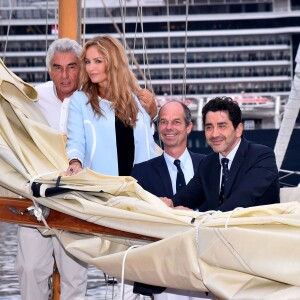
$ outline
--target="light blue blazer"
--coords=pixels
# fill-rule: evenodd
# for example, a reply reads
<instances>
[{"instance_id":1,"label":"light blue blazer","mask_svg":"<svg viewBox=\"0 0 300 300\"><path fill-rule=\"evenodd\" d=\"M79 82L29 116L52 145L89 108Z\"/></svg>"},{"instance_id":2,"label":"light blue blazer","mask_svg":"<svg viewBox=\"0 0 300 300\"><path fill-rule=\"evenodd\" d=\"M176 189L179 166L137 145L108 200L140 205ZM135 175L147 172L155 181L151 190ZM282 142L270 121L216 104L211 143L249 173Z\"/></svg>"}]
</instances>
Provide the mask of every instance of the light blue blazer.
<instances>
[{"instance_id":1,"label":"light blue blazer","mask_svg":"<svg viewBox=\"0 0 300 300\"><path fill-rule=\"evenodd\" d=\"M66 147L68 159L77 158L83 163L83 168L89 168L99 173L110 175L118 175L118 163L115 128L115 114L110 102L102 99L99 101L101 109L104 115L100 117L95 115L90 104L86 104L88 100L87 95L81 91L76 91L70 99L67 132L67 145ZM141 105L135 96L139 109L138 120L134 129L134 141L135 145L134 164L145 161L157 156L155 152L155 145L150 124L150 117Z\"/></svg>"}]
</instances>

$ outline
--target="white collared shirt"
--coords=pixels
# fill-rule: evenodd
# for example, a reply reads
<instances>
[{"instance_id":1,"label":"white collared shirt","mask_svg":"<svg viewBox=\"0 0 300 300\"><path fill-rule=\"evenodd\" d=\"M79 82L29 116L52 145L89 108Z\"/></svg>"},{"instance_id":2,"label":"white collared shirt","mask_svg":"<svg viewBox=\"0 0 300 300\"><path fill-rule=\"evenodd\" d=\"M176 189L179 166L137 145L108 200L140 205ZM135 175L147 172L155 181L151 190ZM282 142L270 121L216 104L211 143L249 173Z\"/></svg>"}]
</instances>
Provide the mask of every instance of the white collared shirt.
<instances>
[{"instance_id":1,"label":"white collared shirt","mask_svg":"<svg viewBox=\"0 0 300 300\"><path fill-rule=\"evenodd\" d=\"M238 149L241 142L241 138L240 140L237 144L232 150L226 157L229 161L228 165L228 169L230 170L233 160ZM222 166L221 159L225 157L219 153L219 161L221 166L220 175L220 186L221 188L222 174L223 168Z\"/></svg>"},{"instance_id":2,"label":"white collared shirt","mask_svg":"<svg viewBox=\"0 0 300 300\"><path fill-rule=\"evenodd\" d=\"M193 164L190 154L186 148L182 155L178 158L181 162L181 167L185 178L186 184L189 182L194 175L194 171ZM173 192L175 195L176 193L176 184L177 172L177 168L174 164L174 158L169 155L165 152L163 153L171 179Z\"/></svg>"},{"instance_id":3,"label":"white collared shirt","mask_svg":"<svg viewBox=\"0 0 300 300\"><path fill-rule=\"evenodd\" d=\"M38 99L37 104L50 125L50 127L60 131L66 134L67 132L67 128L68 110L70 98L65 98L63 102L58 98L55 87L52 81L48 81L48 82L38 85L35 87L38 92L39 96L39 101Z\"/></svg>"}]
</instances>

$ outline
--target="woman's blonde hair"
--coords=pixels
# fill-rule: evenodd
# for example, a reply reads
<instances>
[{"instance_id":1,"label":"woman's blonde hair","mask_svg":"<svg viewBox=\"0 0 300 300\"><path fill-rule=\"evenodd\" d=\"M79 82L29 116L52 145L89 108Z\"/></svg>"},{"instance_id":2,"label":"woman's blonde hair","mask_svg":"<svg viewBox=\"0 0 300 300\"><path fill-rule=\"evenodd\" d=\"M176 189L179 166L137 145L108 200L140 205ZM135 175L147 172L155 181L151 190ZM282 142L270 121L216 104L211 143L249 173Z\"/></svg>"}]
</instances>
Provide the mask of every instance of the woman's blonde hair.
<instances>
[{"instance_id":1,"label":"woman's blonde hair","mask_svg":"<svg viewBox=\"0 0 300 300\"><path fill-rule=\"evenodd\" d=\"M88 103L90 103L95 114L101 116L103 115L99 103L99 96L108 100L110 100L115 111L115 115L125 124L129 126L134 127L136 123L139 109L134 97L134 92L140 88L137 79L129 67L128 57L127 56L124 48L118 40L111 36L97 36L85 43L80 59L82 65L81 69L80 82L81 90L85 92L88 96ZM99 91L99 87L97 83L92 83L85 69L86 50L91 46L95 46L104 59L106 64L106 72L108 84L106 91Z\"/></svg>"}]
</instances>

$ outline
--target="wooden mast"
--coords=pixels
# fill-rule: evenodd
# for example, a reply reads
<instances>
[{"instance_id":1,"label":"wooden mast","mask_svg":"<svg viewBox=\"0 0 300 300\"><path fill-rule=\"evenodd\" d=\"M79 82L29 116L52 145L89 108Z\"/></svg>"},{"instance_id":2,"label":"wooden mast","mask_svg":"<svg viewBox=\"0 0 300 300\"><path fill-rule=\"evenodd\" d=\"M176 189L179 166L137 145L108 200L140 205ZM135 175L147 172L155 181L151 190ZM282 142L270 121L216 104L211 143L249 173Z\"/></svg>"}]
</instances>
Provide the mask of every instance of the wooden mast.
<instances>
[{"instance_id":1,"label":"wooden mast","mask_svg":"<svg viewBox=\"0 0 300 300\"><path fill-rule=\"evenodd\" d=\"M59 32L59 38L69 38L74 40L81 44L81 0L59 0L59 6L58 10L59 16L58 28ZM60 275L55 262L52 278L52 300L60 300Z\"/></svg>"},{"instance_id":2,"label":"wooden mast","mask_svg":"<svg viewBox=\"0 0 300 300\"><path fill-rule=\"evenodd\" d=\"M59 23L58 27L59 33L59 38L64 38L66 37L75 40L80 44L81 42L81 0L59 0Z\"/></svg>"}]
</instances>

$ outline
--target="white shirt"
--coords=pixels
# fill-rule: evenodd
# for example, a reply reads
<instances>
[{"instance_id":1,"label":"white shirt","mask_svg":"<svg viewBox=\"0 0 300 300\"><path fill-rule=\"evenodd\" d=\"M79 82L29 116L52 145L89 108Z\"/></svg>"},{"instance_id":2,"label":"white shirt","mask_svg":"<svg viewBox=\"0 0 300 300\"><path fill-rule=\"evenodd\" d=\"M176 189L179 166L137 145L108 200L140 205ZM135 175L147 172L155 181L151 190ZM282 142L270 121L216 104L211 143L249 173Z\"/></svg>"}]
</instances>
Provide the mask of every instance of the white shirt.
<instances>
[{"instance_id":1,"label":"white shirt","mask_svg":"<svg viewBox=\"0 0 300 300\"><path fill-rule=\"evenodd\" d=\"M189 182L194 175L194 169L192 160L190 154L186 148L182 155L178 158L181 162L181 167L185 178L186 184ZM176 184L177 172L177 168L174 164L175 158L172 157L165 152L163 153L171 179L173 192L175 195L176 193Z\"/></svg>"},{"instance_id":2,"label":"white shirt","mask_svg":"<svg viewBox=\"0 0 300 300\"><path fill-rule=\"evenodd\" d=\"M229 161L228 165L228 169L230 170L233 160L238 149L241 142L241 138L240 140L237 144L226 157ZM220 174L220 186L221 188L222 175L223 169L221 161L222 157L223 158L225 157L219 153L219 159L221 167Z\"/></svg>"},{"instance_id":3,"label":"white shirt","mask_svg":"<svg viewBox=\"0 0 300 300\"><path fill-rule=\"evenodd\" d=\"M62 132L66 134L67 133L67 129L68 109L70 98L65 98L63 102L57 97L57 93L54 85L52 81L48 81L48 82L38 85L34 88L38 91L39 97L39 101L36 102L51 127Z\"/></svg>"}]
</instances>

